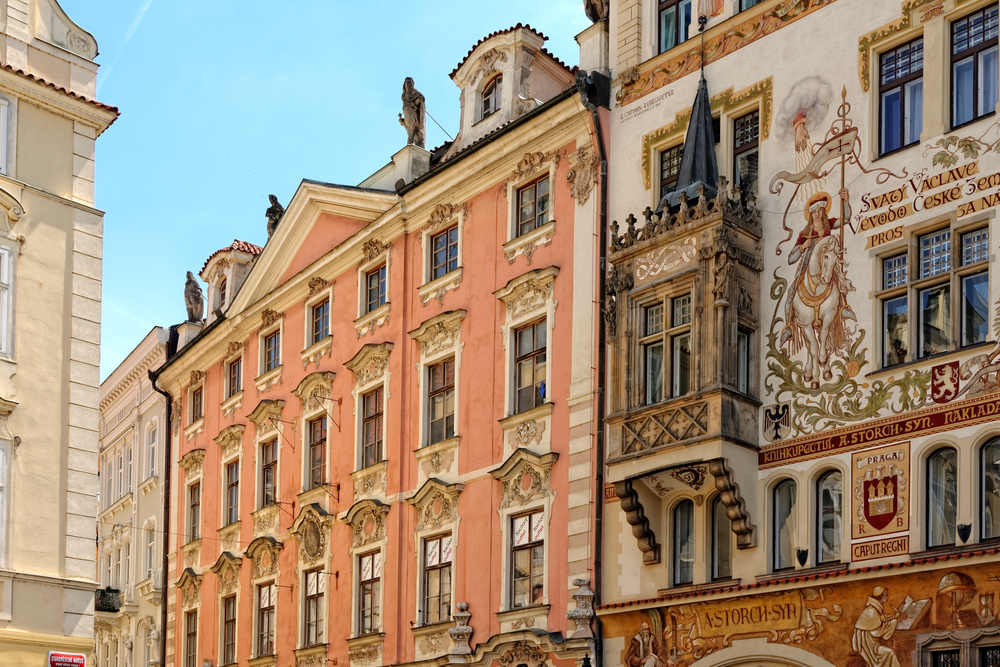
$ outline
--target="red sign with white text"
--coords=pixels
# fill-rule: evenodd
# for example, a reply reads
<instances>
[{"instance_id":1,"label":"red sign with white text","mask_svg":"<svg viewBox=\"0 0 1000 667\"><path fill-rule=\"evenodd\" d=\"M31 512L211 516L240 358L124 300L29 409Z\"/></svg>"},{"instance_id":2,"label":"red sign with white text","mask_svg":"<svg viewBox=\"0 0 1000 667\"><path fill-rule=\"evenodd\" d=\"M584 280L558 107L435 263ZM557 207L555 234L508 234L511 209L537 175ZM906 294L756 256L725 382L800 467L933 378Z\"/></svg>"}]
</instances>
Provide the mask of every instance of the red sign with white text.
<instances>
[{"instance_id":1,"label":"red sign with white text","mask_svg":"<svg viewBox=\"0 0 1000 667\"><path fill-rule=\"evenodd\" d=\"M50 651L48 654L48 663L49 667L86 667L86 657L82 654L67 653Z\"/></svg>"}]
</instances>

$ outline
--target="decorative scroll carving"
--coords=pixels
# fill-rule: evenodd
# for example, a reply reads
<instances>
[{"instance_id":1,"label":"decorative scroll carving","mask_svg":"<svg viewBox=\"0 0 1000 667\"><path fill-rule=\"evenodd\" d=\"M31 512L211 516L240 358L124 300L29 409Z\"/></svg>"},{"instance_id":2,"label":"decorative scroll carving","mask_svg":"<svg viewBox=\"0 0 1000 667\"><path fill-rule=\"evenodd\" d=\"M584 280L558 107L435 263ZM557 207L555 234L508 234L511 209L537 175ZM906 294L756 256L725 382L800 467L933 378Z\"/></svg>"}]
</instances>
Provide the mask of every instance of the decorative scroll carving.
<instances>
[{"instance_id":1,"label":"decorative scroll carving","mask_svg":"<svg viewBox=\"0 0 1000 667\"><path fill-rule=\"evenodd\" d=\"M321 559L326 552L327 539L325 523L315 506L306 506L292 527L292 532L295 536L299 546L299 559L304 564L309 565Z\"/></svg>"},{"instance_id":2,"label":"decorative scroll carving","mask_svg":"<svg viewBox=\"0 0 1000 667\"><path fill-rule=\"evenodd\" d=\"M612 340L616 338L617 331L618 301L619 297L634 286L634 277L626 265L614 265L606 281L606 294L604 310L604 318L607 331L608 339Z\"/></svg>"},{"instance_id":3,"label":"decorative scroll carving","mask_svg":"<svg viewBox=\"0 0 1000 667\"><path fill-rule=\"evenodd\" d=\"M558 165L560 158L558 151L550 151L545 153L539 152L526 152L506 181L507 184L515 183L528 177L548 166L550 162Z\"/></svg>"},{"instance_id":4,"label":"decorative scroll carving","mask_svg":"<svg viewBox=\"0 0 1000 667\"><path fill-rule=\"evenodd\" d=\"M181 404L180 400L174 400L171 406L171 428L176 433L179 429L181 420L182 412Z\"/></svg>"},{"instance_id":5,"label":"decorative scroll carving","mask_svg":"<svg viewBox=\"0 0 1000 667\"><path fill-rule=\"evenodd\" d=\"M708 470L706 465L692 465L673 469L669 471L670 476L695 490L699 490L704 483Z\"/></svg>"},{"instance_id":6,"label":"decorative scroll carving","mask_svg":"<svg viewBox=\"0 0 1000 667\"><path fill-rule=\"evenodd\" d=\"M631 480L623 480L614 484L616 494L620 500L620 506L625 515L626 520L632 527L632 533L637 538L638 547L642 553L643 564L654 564L660 562L660 547L652 530L636 491Z\"/></svg>"},{"instance_id":7,"label":"decorative scroll carving","mask_svg":"<svg viewBox=\"0 0 1000 667\"><path fill-rule=\"evenodd\" d=\"M458 217L459 214L467 214L468 206L467 202L459 205L449 204L441 204L437 205L430 215L428 223L423 227L423 231L428 232L433 232L442 227L447 223Z\"/></svg>"},{"instance_id":8,"label":"decorative scroll carving","mask_svg":"<svg viewBox=\"0 0 1000 667\"><path fill-rule=\"evenodd\" d=\"M388 358L392 348L392 343L367 344L350 360L344 365L355 374L355 387L359 388L383 378L388 372Z\"/></svg>"},{"instance_id":9,"label":"decorative scroll carving","mask_svg":"<svg viewBox=\"0 0 1000 667\"><path fill-rule=\"evenodd\" d=\"M185 469L185 478L189 481L201 476L204 457L205 453L205 449L194 449L185 454L180 460L180 465Z\"/></svg>"},{"instance_id":10,"label":"decorative scroll carving","mask_svg":"<svg viewBox=\"0 0 1000 667\"><path fill-rule=\"evenodd\" d=\"M451 654L456 655L469 655L473 652L470 646L470 640L473 633L473 628L468 624L472 614L468 612L469 604L465 602L461 602L456 605L457 610L452 617L456 625L449 629L449 634L456 644L452 649Z\"/></svg>"},{"instance_id":11,"label":"decorative scroll carving","mask_svg":"<svg viewBox=\"0 0 1000 667\"><path fill-rule=\"evenodd\" d=\"M512 433L513 444L519 448L526 447L533 443L541 443L546 424L544 421L528 420L517 425L516 429Z\"/></svg>"},{"instance_id":12,"label":"decorative scroll carving","mask_svg":"<svg viewBox=\"0 0 1000 667\"><path fill-rule=\"evenodd\" d=\"M380 645L374 645L368 644L349 651L349 659L354 664L364 666L371 665L378 661L380 653Z\"/></svg>"},{"instance_id":13,"label":"decorative scroll carving","mask_svg":"<svg viewBox=\"0 0 1000 667\"><path fill-rule=\"evenodd\" d=\"M550 267L546 269L532 271L512 280L503 288L495 292L495 296L506 303L508 320L515 319L544 308L545 304L552 299L554 291L554 280L558 273L558 268Z\"/></svg>"},{"instance_id":14,"label":"decorative scroll carving","mask_svg":"<svg viewBox=\"0 0 1000 667\"><path fill-rule=\"evenodd\" d=\"M756 545L755 534L755 527L752 522L745 501L740 494L739 488L734 479L734 475L726 459L720 458L708 462L709 470L715 478L715 484L732 525L732 529L737 537L737 548L742 549L751 548Z\"/></svg>"},{"instance_id":15,"label":"decorative scroll carving","mask_svg":"<svg viewBox=\"0 0 1000 667\"><path fill-rule=\"evenodd\" d=\"M201 582L201 576L196 574L192 569L186 568L175 585L182 591L182 607L187 608L197 605L200 600Z\"/></svg>"},{"instance_id":16,"label":"decorative scroll carving","mask_svg":"<svg viewBox=\"0 0 1000 667\"><path fill-rule=\"evenodd\" d=\"M431 529L436 530L457 520L458 496L464 485L459 484L447 486L434 480L428 480L408 502L416 507L417 513L417 524L414 531Z\"/></svg>"},{"instance_id":17,"label":"decorative scroll carving","mask_svg":"<svg viewBox=\"0 0 1000 667\"><path fill-rule=\"evenodd\" d=\"M709 409L707 400L696 403L667 408L658 413L643 416L623 424L622 454L626 454L668 446L707 433L709 425Z\"/></svg>"},{"instance_id":18,"label":"decorative scroll carving","mask_svg":"<svg viewBox=\"0 0 1000 667\"><path fill-rule=\"evenodd\" d=\"M284 317L284 313L280 313L272 309L266 309L261 313L262 323L262 328L271 326L279 320Z\"/></svg>"},{"instance_id":19,"label":"decorative scroll carving","mask_svg":"<svg viewBox=\"0 0 1000 667\"><path fill-rule=\"evenodd\" d=\"M243 559L227 551L224 551L219 557L215 564L210 568L218 577L219 594L226 595L235 592L239 586L240 567Z\"/></svg>"},{"instance_id":20,"label":"decorative scroll carving","mask_svg":"<svg viewBox=\"0 0 1000 667\"><path fill-rule=\"evenodd\" d=\"M318 410L325 409L332 396L332 383L336 375L331 372L314 372L304 378L292 393L299 398L303 414Z\"/></svg>"},{"instance_id":21,"label":"decorative scroll carving","mask_svg":"<svg viewBox=\"0 0 1000 667\"><path fill-rule=\"evenodd\" d=\"M546 654L536 646L531 645L525 642L518 641L514 643L513 647L496 660L503 667L510 667L524 665L527 667L541 667L545 662Z\"/></svg>"},{"instance_id":22,"label":"decorative scroll carving","mask_svg":"<svg viewBox=\"0 0 1000 667\"><path fill-rule=\"evenodd\" d=\"M381 255L389 251L393 246L392 242L387 244L378 239L370 239L364 243L362 248L363 256L362 264L371 262Z\"/></svg>"},{"instance_id":23,"label":"decorative scroll carving","mask_svg":"<svg viewBox=\"0 0 1000 667\"><path fill-rule=\"evenodd\" d=\"M248 418L256 425L257 437L265 436L278 429L276 424L280 423L284 401L280 400L272 400L266 399L261 401Z\"/></svg>"},{"instance_id":24,"label":"decorative scroll carving","mask_svg":"<svg viewBox=\"0 0 1000 667\"><path fill-rule=\"evenodd\" d=\"M484 52L480 59L476 68L472 73L469 79L469 83L473 83L481 77L488 77L496 71L496 63L501 62L507 62L508 56L504 49L491 48Z\"/></svg>"},{"instance_id":25,"label":"decorative scroll carving","mask_svg":"<svg viewBox=\"0 0 1000 667\"><path fill-rule=\"evenodd\" d=\"M385 536L385 518L389 507L370 499L358 502L348 511L347 520L352 527L353 547L360 547L383 540Z\"/></svg>"},{"instance_id":26,"label":"decorative scroll carving","mask_svg":"<svg viewBox=\"0 0 1000 667\"><path fill-rule=\"evenodd\" d=\"M500 505L500 509L521 506L538 498L550 495L550 469L559 456L553 452L539 456L527 450L519 449L514 452L502 466L489 472L492 476L503 484L504 499Z\"/></svg>"},{"instance_id":27,"label":"decorative scroll carving","mask_svg":"<svg viewBox=\"0 0 1000 667\"><path fill-rule=\"evenodd\" d=\"M420 352L422 357L427 357L448 349L454 348L459 339L462 321L467 313L463 310L446 312L425 322L417 329L409 333L412 337L420 343Z\"/></svg>"},{"instance_id":28,"label":"decorative scroll carving","mask_svg":"<svg viewBox=\"0 0 1000 667\"><path fill-rule=\"evenodd\" d=\"M254 535L258 537L263 535L276 533L279 526L279 513L276 505L264 508L253 513L253 523Z\"/></svg>"},{"instance_id":29,"label":"decorative scroll carving","mask_svg":"<svg viewBox=\"0 0 1000 667\"><path fill-rule=\"evenodd\" d=\"M192 370L190 376L190 385L196 385L204 381L206 373L200 370Z\"/></svg>"},{"instance_id":30,"label":"decorative scroll carving","mask_svg":"<svg viewBox=\"0 0 1000 667\"><path fill-rule=\"evenodd\" d=\"M221 452L221 460L224 461L239 454L242 448L243 437L245 430L245 426L241 424L228 427L222 430L214 440L219 445Z\"/></svg>"},{"instance_id":31,"label":"decorative scroll carving","mask_svg":"<svg viewBox=\"0 0 1000 667\"><path fill-rule=\"evenodd\" d=\"M574 155L574 162L570 167L567 174L567 179L570 183L570 194L576 201L578 205L582 205L586 202L593 187L598 181L599 175L598 168L601 159L585 145L579 148Z\"/></svg>"},{"instance_id":32,"label":"decorative scroll carving","mask_svg":"<svg viewBox=\"0 0 1000 667\"><path fill-rule=\"evenodd\" d=\"M227 358L229 358L245 352L248 346L248 341L241 342L235 341L231 341L228 345L227 354Z\"/></svg>"},{"instance_id":33,"label":"decorative scroll carving","mask_svg":"<svg viewBox=\"0 0 1000 667\"><path fill-rule=\"evenodd\" d=\"M262 578L278 574L279 570L279 552L282 547L281 543L269 537L257 537L247 548L245 555L253 561L252 579L256 580Z\"/></svg>"},{"instance_id":34,"label":"decorative scroll carving","mask_svg":"<svg viewBox=\"0 0 1000 667\"><path fill-rule=\"evenodd\" d=\"M332 283L320 277L317 276L310 279L308 283L309 291L309 297L315 296L318 293L330 287Z\"/></svg>"}]
</instances>

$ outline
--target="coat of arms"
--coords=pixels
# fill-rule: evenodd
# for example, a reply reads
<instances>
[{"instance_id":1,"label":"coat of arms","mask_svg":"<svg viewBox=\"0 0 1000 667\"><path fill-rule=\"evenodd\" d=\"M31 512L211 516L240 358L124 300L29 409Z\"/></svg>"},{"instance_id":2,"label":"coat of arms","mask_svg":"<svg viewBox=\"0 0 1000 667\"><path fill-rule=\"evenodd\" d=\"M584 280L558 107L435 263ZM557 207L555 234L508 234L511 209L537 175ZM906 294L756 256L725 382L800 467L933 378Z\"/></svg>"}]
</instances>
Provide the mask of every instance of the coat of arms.
<instances>
[{"instance_id":1,"label":"coat of arms","mask_svg":"<svg viewBox=\"0 0 1000 667\"><path fill-rule=\"evenodd\" d=\"M853 501L854 513L852 535L856 539L908 530L908 490L909 442L872 450L856 453L852 455Z\"/></svg>"},{"instance_id":2,"label":"coat of arms","mask_svg":"<svg viewBox=\"0 0 1000 667\"><path fill-rule=\"evenodd\" d=\"M938 404L948 403L957 397L959 390L959 361L955 361L935 366L931 369L931 393L933 401Z\"/></svg>"},{"instance_id":3,"label":"coat of arms","mask_svg":"<svg viewBox=\"0 0 1000 667\"><path fill-rule=\"evenodd\" d=\"M788 436L791 426L791 412L790 403L780 403L764 409L763 432L764 437L770 442L775 442L783 439Z\"/></svg>"}]
</instances>

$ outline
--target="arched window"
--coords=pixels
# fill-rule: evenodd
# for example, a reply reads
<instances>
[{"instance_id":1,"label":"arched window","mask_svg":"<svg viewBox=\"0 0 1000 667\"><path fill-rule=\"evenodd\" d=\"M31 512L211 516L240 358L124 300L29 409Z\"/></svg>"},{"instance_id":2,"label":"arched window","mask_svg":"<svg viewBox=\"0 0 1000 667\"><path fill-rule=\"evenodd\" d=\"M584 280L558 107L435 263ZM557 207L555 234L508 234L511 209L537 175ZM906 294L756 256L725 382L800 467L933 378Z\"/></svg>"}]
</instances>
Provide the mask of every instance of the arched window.
<instances>
[{"instance_id":1,"label":"arched window","mask_svg":"<svg viewBox=\"0 0 1000 667\"><path fill-rule=\"evenodd\" d=\"M686 500L678 504L673 510L673 585L693 584L694 540L694 505L692 501Z\"/></svg>"},{"instance_id":2,"label":"arched window","mask_svg":"<svg viewBox=\"0 0 1000 667\"><path fill-rule=\"evenodd\" d=\"M726 512L726 507L722 500L721 496L717 496L713 502L712 507L712 579L726 579L732 577L732 567L734 544L734 537L731 522Z\"/></svg>"},{"instance_id":3,"label":"arched window","mask_svg":"<svg viewBox=\"0 0 1000 667\"><path fill-rule=\"evenodd\" d=\"M1000 439L994 439L982 447L981 454L981 486L983 509L982 514L981 539L987 539L1000 537Z\"/></svg>"},{"instance_id":4,"label":"arched window","mask_svg":"<svg viewBox=\"0 0 1000 667\"><path fill-rule=\"evenodd\" d=\"M484 89L482 95L482 113L481 118L486 118L499 110L501 100L502 80L502 76L496 76Z\"/></svg>"},{"instance_id":5,"label":"arched window","mask_svg":"<svg viewBox=\"0 0 1000 667\"><path fill-rule=\"evenodd\" d=\"M817 540L817 563L840 562L842 522L842 472L834 470L826 473L820 477L817 486L817 525L818 529Z\"/></svg>"},{"instance_id":6,"label":"arched window","mask_svg":"<svg viewBox=\"0 0 1000 667\"><path fill-rule=\"evenodd\" d=\"M774 488L772 501L773 509L773 571L794 568L794 550L796 525L795 516L796 494L797 490L796 483L789 479L781 482Z\"/></svg>"},{"instance_id":7,"label":"arched window","mask_svg":"<svg viewBox=\"0 0 1000 667\"><path fill-rule=\"evenodd\" d=\"M957 452L951 448L943 448L934 452L927 460L927 504L926 508L927 548L951 545L955 544L957 503Z\"/></svg>"}]
</instances>

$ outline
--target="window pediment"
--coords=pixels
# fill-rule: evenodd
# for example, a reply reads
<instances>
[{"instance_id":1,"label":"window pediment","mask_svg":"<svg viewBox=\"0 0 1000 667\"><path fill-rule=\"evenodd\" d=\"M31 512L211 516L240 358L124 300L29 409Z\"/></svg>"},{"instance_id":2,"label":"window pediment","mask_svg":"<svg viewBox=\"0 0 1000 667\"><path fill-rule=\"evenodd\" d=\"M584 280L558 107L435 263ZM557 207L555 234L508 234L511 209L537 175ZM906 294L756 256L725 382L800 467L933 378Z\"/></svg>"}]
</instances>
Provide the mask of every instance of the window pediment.
<instances>
[{"instance_id":1,"label":"window pediment","mask_svg":"<svg viewBox=\"0 0 1000 667\"><path fill-rule=\"evenodd\" d=\"M224 595L235 591L238 587L242 558L227 551L223 551L215 563L209 569L217 575L219 582L219 592Z\"/></svg>"},{"instance_id":2,"label":"window pediment","mask_svg":"<svg viewBox=\"0 0 1000 667\"><path fill-rule=\"evenodd\" d=\"M185 568L180 578L175 582L175 586L182 591L182 607L188 608L197 605L200 600L200 595L202 579L201 575L196 574L194 570L190 568Z\"/></svg>"},{"instance_id":3,"label":"window pediment","mask_svg":"<svg viewBox=\"0 0 1000 667\"><path fill-rule=\"evenodd\" d=\"M274 400L266 399L261 401L251 414L248 417L256 426L258 437L268 434L276 430L279 422L284 404L284 400Z\"/></svg>"},{"instance_id":4,"label":"window pediment","mask_svg":"<svg viewBox=\"0 0 1000 667\"><path fill-rule=\"evenodd\" d=\"M551 494L550 481L551 469L558 457L558 453L535 454L529 450L518 449L499 467L489 472L492 476L503 484L504 499L501 505L501 509L513 506L522 506L536 499L546 497Z\"/></svg>"},{"instance_id":5,"label":"window pediment","mask_svg":"<svg viewBox=\"0 0 1000 667\"><path fill-rule=\"evenodd\" d=\"M345 363L345 366L355 374L355 386L359 388L384 377L387 371L389 354L393 348L393 344L389 342L378 344L365 344L352 359Z\"/></svg>"},{"instance_id":6,"label":"window pediment","mask_svg":"<svg viewBox=\"0 0 1000 667\"><path fill-rule=\"evenodd\" d=\"M249 544L244 554L253 561L252 579L256 580L265 577L279 573L279 564L278 555L283 545L272 537L263 536L255 539Z\"/></svg>"},{"instance_id":7,"label":"window pediment","mask_svg":"<svg viewBox=\"0 0 1000 667\"><path fill-rule=\"evenodd\" d=\"M409 332L410 336L420 343L420 353L422 357L427 357L455 346L460 335L461 324L466 315L466 310L454 310L436 316L426 321L416 330Z\"/></svg>"},{"instance_id":8,"label":"window pediment","mask_svg":"<svg viewBox=\"0 0 1000 667\"><path fill-rule=\"evenodd\" d=\"M221 460L226 460L239 454L242 447L242 442L245 429L245 425L241 424L237 424L223 429L220 433L214 440L220 446L221 456Z\"/></svg>"},{"instance_id":9,"label":"window pediment","mask_svg":"<svg viewBox=\"0 0 1000 667\"><path fill-rule=\"evenodd\" d=\"M433 478L427 480L408 502L416 508L418 519L415 531L420 531L428 529L438 529L442 526L453 523L458 517L457 511L458 497L465 485L457 484L449 485Z\"/></svg>"},{"instance_id":10,"label":"window pediment","mask_svg":"<svg viewBox=\"0 0 1000 667\"><path fill-rule=\"evenodd\" d=\"M541 309L553 298L554 280L560 271L558 267L552 266L547 268L530 271L508 282L506 286L494 292L495 296L507 305L508 320L514 320Z\"/></svg>"},{"instance_id":11,"label":"window pediment","mask_svg":"<svg viewBox=\"0 0 1000 667\"><path fill-rule=\"evenodd\" d=\"M336 374L328 371L311 373L302 380L296 389L292 393L299 398L303 413L325 409L327 400L332 397L332 383Z\"/></svg>"},{"instance_id":12,"label":"window pediment","mask_svg":"<svg viewBox=\"0 0 1000 667\"><path fill-rule=\"evenodd\" d=\"M310 504L303 507L293 524L291 530L299 546L299 555L300 561L308 565L317 561L323 557L328 542L327 533L327 528L330 522L330 518L318 504Z\"/></svg>"},{"instance_id":13,"label":"window pediment","mask_svg":"<svg viewBox=\"0 0 1000 667\"><path fill-rule=\"evenodd\" d=\"M179 461L180 465L184 468L186 479L190 481L201 477L205 452L205 449L193 449L184 455Z\"/></svg>"},{"instance_id":14,"label":"window pediment","mask_svg":"<svg viewBox=\"0 0 1000 667\"><path fill-rule=\"evenodd\" d=\"M383 540L385 536L385 519L390 507L372 499L365 499L354 504L348 511L346 521L352 528L353 539L352 544L354 548L360 547Z\"/></svg>"}]
</instances>

